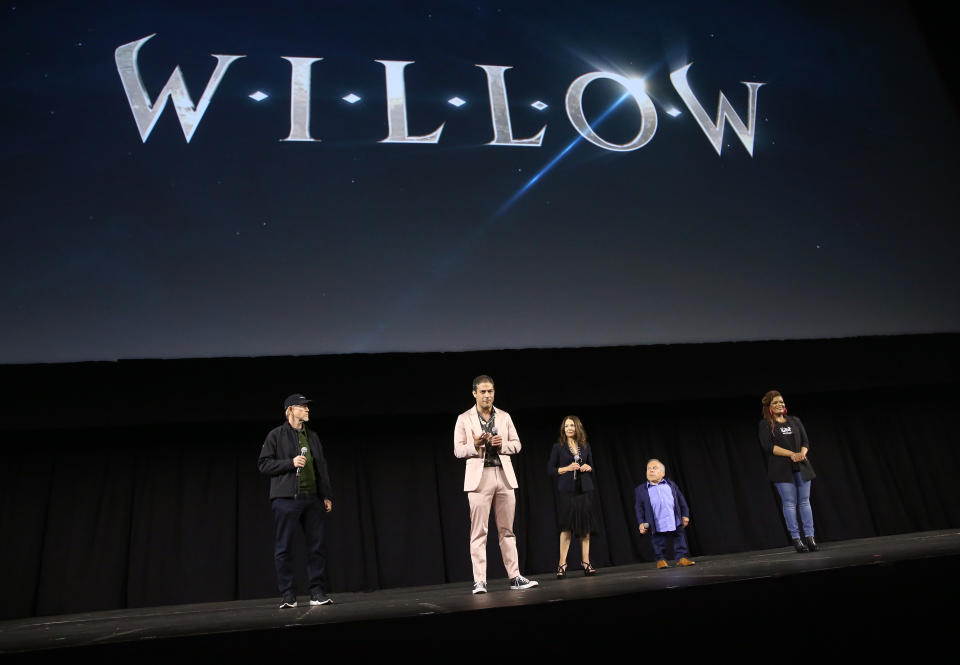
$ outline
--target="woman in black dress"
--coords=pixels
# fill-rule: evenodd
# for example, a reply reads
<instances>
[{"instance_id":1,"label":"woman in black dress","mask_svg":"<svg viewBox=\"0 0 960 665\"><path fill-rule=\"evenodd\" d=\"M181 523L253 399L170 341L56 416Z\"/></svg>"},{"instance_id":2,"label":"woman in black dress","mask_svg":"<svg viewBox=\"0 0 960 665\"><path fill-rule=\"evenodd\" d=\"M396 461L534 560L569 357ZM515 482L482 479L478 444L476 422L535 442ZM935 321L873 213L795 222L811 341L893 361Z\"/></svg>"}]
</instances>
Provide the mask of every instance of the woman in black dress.
<instances>
[{"instance_id":1,"label":"woman in black dress","mask_svg":"<svg viewBox=\"0 0 960 665\"><path fill-rule=\"evenodd\" d=\"M795 549L800 553L820 550L814 536L813 515L810 500L811 484L816 475L808 458L810 444L803 424L798 417L788 415L784 399L778 391L770 390L762 398L762 418L758 426L758 434L761 446L767 455L768 478L775 486L780 496L785 523Z\"/></svg>"},{"instance_id":2,"label":"woman in black dress","mask_svg":"<svg viewBox=\"0 0 960 665\"><path fill-rule=\"evenodd\" d=\"M547 474L557 479L559 525L560 529L560 553L557 578L566 578L567 565L566 560L572 536L581 540L582 557L581 566L585 575L593 575L597 572L590 563L589 550L591 531L597 530L592 507L592 494L594 489L592 452L583 426L579 418L572 415L564 418L561 425L558 443L553 446L547 466Z\"/></svg>"}]
</instances>

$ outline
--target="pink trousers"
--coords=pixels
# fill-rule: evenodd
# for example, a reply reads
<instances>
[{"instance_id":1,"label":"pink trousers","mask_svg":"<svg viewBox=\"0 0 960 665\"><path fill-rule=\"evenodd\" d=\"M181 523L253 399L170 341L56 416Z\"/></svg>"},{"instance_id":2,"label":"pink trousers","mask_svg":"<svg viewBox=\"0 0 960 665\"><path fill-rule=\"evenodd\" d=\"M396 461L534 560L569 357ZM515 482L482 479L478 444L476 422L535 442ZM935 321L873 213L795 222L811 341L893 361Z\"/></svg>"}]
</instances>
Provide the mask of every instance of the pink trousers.
<instances>
[{"instance_id":1,"label":"pink trousers","mask_svg":"<svg viewBox=\"0 0 960 665\"><path fill-rule=\"evenodd\" d=\"M470 509L471 526L470 535L470 550L472 562L474 582L486 581L486 547L490 510L493 505L498 532L498 540L507 574L510 580L520 575L515 535L513 529L516 500L514 491L507 481L501 467L484 467L480 483L475 490L467 493Z\"/></svg>"}]
</instances>

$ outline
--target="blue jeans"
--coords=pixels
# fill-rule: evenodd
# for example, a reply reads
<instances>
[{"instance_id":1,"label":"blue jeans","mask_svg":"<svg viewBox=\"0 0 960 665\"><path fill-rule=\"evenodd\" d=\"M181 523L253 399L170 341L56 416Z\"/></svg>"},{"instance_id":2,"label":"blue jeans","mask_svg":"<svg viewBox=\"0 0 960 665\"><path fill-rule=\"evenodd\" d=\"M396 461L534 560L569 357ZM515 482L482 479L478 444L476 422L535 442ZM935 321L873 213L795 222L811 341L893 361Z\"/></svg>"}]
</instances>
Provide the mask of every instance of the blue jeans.
<instances>
[{"instance_id":1,"label":"blue jeans","mask_svg":"<svg viewBox=\"0 0 960 665\"><path fill-rule=\"evenodd\" d=\"M804 481L800 472L796 470L793 474L794 482L779 482L774 484L781 498L782 509L787 528L792 539L800 538L800 529L798 523L798 514L804 537L814 537L814 529L812 509L810 503L811 481Z\"/></svg>"}]
</instances>

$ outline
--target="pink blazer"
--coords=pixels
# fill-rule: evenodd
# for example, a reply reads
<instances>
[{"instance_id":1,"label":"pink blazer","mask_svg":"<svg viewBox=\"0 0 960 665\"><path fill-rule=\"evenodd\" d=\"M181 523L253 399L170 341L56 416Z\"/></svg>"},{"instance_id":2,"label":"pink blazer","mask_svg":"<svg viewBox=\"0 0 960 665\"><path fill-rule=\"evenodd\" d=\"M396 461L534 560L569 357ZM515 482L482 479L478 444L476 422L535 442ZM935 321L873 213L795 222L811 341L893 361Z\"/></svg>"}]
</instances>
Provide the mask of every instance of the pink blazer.
<instances>
[{"instance_id":1,"label":"pink blazer","mask_svg":"<svg viewBox=\"0 0 960 665\"><path fill-rule=\"evenodd\" d=\"M474 435L479 437L483 432L475 405L458 416L454 434L454 452L457 458L466 458L466 466L464 482L464 491L474 491L479 485L483 470L483 460L474 445ZM521 451L521 443L509 413L495 407L496 414L496 427L502 439L500 459L504 473L509 484L515 490L518 486L510 456Z\"/></svg>"}]
</instances>

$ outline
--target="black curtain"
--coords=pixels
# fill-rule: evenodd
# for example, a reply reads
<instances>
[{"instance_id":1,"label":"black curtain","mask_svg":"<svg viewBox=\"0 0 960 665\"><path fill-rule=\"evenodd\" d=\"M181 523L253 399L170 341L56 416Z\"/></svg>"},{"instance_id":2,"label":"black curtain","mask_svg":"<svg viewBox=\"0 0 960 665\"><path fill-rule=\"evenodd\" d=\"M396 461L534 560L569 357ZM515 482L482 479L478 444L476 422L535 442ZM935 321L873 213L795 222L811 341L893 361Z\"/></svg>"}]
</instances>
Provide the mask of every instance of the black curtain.
<instances>
[{"instance_id":1,"label":"black curtain","mask_svg":"<svg viewBox=\"0 0 960 665\"><path fill-rule=\"evenodd\" d=\"M267 498L269 481L257 472L256 460L265 433L280 422L282 397L295 390L339 398L316 403L311 424L324 442L336 498L327 528L331 593L462 581L466 593L471 577L463 461L452 456L452 435L457 413L471 405L469 385L474 374L489 371L497 380L497 406L512 413L524 447L514 461L519 481L516 527L523 573L544 574L554 571L559 553L553 481L545 466L562 418L572 412L583 418L594 452L601 531L591 539L591 561L599 567L653 560L649 539L637 533L632 498L650 456L661 459L688 499L693 517L689 537L694 556L785 546L788 542L776 494L766 479L764 459L756 439L760 395L773 386L785 392L790 412L804 419L817 472L812 498L819 540L828 541L960 526L956 416L960 387L943 348L957 342L953 335L862 341L859 356L835 341L774 343L609 350L573 350L284 359L189 361L6 367L0 502L0 562L4 588L0 618L274 596L273 526ZM805 365L774 384L784 372L753 369L706 384L683 381L735 359L761 363L771 349L798 352ZM505 576L493 530L488 545L490 583ZM61 401L32 402L41 384L51 380ZM810 390L819 372L830 389ZM867 360L871 355L890 368L881 373ZM579 562L579 545L574 542L568 561ZM98 381L88 392L80 389L92 376ZM162 394L157 385L185 390ZM212 386L207 400L197 386Z\"/></svg>"}]
</instances>

